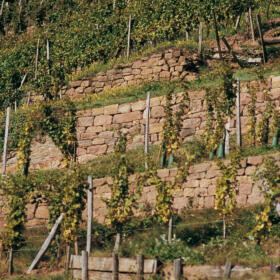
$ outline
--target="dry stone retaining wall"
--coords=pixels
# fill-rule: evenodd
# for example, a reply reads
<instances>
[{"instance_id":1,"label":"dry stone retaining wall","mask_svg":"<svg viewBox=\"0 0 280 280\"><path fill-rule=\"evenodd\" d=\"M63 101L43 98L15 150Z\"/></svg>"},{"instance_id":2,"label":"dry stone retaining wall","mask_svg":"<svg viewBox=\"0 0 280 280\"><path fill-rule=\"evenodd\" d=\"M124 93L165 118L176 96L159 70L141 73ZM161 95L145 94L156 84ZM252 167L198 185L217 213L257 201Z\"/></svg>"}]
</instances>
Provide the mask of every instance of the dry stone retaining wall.
<instances>
[{"instance_id":1,"label":"dry stone retaining wall","mask_svg":"<svg viewBox=\"0 0 280 280\"><path fill-rule=\"evenodd\" d=\"M144 99L137 102L122 104L114 104L109 106L82 111L78 112L77 131L78 146L77 150L78 162L85 163L94 158L112 151L117 140L117 134L113 129L121 126L128 134L130 138L129 149L144 144L145 118L145 109L146 103ZM189 92L190 100L190 112L183 116L183 126L181 134L184 141L201 136L204 131L206 123L206 112L205 91L194 91ZM33 141L31 159L31 169L46 168L55 168L61 166L62 158L61 154L49 138L47 138L43 141ZM150 143L159 145L164 122L164 106L165 100L163 96L151 98L150 131ZM250 100L248 89L245 84L242 84L241 93L241 126L243 134L247 132L248 120L248 104ZM273 77L268 80L271 88L271 97L279 109L280 85L280 77ZM256 93L257 97L257 118L261 119L261 113L265 110L264 93L262 89ZM12 153L8 162L8 170L14 170L16 162L15 153ZM174 108L176 108L182 99L182 93L174 95ZM235 134L236 124L235 117L231 118L231 134Z\"/></svg>"},{"instance_id":2,"label":"dry stone retaining wall","mask_svg":"<svg viewBox=\"0 0 280 280\"><path fill-rule=\"evenodd\" d=\"M192 209L213 208L215 201L216 180L220 177L220 173L214 161L208 161L190 167L189 174L187 181L182 184L182 186L174 191L174 208L179 212L188 207ZM255 173L263 162L265 156L252 156L241 161L241 167L238 171L238 176L237 176L239 192L237 199L237 207L257 204L263 202L263 198L259 190L260 182L254 182L251 176ZM111 188L113 181L111 177L96 179L93 181L94 191L94 216L99 222L104 223L107 212L104 200L110 198L111 194ZM48 219L48 208L45 204L37 206L29 204L27 214L28 221L27 226L33 226L46 223ZM154 186L150 185L143 189L141 196L140 201L145 206L144 209L149 209L149 206L154 206L156 201L156 191ZM158 175L164 180L174 180L177 173L177 168L172 169L164 169L158 170ZM132 175L129 179L131 188L135 189L137 175ZM280 155L274 155L273 156L280 164ZM0 221L3 220L3 211L1 216L0 210ZM87 210L84 210L84 218L86 218ZM1 222L0 225L1 230Z\"/></svg>"},{"instance_id":3,"label":"dry stone retaining wall","mask_svg":"<svg viewBox=\"0 0 280 280\"><path fill-rule=\"evenodd\" d=\"M176 49L170 49L156 53L150 56L142 58L132 63L117 65L113 69L106 71L97 73L94 77L71 82L68 87L63 88L62 93L64 95L70 96L72 98L81 98L91 94L96 94L103 91L109 90L115 87L127 86L134 85L141 82L148 81L152 81L165 80L169 81L179 79L186 79L190 80L194 78L199 62L199 60L196 54L191 54L184 49L178 48Z\"/></svg>"}]
</instances>

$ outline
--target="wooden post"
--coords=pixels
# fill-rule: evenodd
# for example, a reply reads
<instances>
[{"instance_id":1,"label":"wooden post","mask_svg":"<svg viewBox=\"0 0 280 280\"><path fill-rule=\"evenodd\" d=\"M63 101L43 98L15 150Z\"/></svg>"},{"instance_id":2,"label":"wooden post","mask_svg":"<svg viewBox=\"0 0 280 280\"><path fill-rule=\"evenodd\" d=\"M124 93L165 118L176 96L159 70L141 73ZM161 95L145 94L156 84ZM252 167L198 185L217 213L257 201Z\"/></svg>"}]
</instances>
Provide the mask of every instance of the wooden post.
<instances>
[{"instance_id":1,"label":"wooden post","mask_svg":"<svg viewBox=\"0 0 280 280\"><path fill-rule=\"evenodd\" d=\"M69 244L67 244L66 247L66 253L65 266L65 270L67 271L69 270L70 260L71 255L70 254L70 250L71 248Z\"/></svg>"},{"instance_id":2,"label":"wooden post","mask_svg":"<svg viewBox=\"0 0 280 280\"><path fill-rule=\"evenodd\" d=\"M189 32L186 30L185 36L186 34L186 39L188 42L189 38Z\"/></svg>"},{"instance_id":3,"label":"wooden post","mask_svg":"<svg viewBox=\"0 0 280 280\"><path fill-rule=\"evenodd\" d=\"M84 250L82 252L82 280L88 280L88 252Z\"/></svg>"},{"instance_id":4,"label":"wooden post","mask_svg":"<svg viewBox=\"0 0 280 280\"><path fill-rule=\"evenodd\" d=\"M3 152L2 169L2 173L0 174L4 175L6 171L6 162L7 158L8 142L9 127L10 121L10 107L7 108L6 119L5 130L4 143Z\"/></svg>"},{"instance_id":5,"label":"wooden post","mask_svg":"<svg viewBox=\"0 0 280 280\"><path fill-rule=\"evenodd\" d=\"M119 250L121 239L121 234L119 233L117 233L114 247L114 253L116 253L117 254Z\"/></svg>"},{"instance_id":6,"label":"wooden post","mask_svg":"<svg viewBox=\"0 0 280 280\"><path fill-rule=\"evenodd\" d=\"M48 69L48 74L50 74L50 54L49 45L49 41L47 38L46 47L47 55Z\"/></svg>"},{"instance_id":7,"label":"wooden post","mask_svg":"<svg viewBox=\"0 0 280 280\"><path fill-rule=\"evenodd\" d=\"M230 122L231 120L229 116L228 119L228 120L225 126L225 155L229 155L230 151Z\"/></svg>"},{"instance_id":8,"label":"wooden post","mask_svg":"<svg viewBox=\"0 0 280 280\"><path fill-rule=\"evenodd\" d=\"M20 89L21 89L26 79L27 75L27 73L26 73L23 78L21 82L19 90Z\"/></svg>"},{"instance_id":9,"label":"wooden post","mask_svg":"<svg viewBox=\"0 0 280 280\"><path fill-rule=\"evenodd\" d=\"M49 41L48 38L46 43L47 57L47 61L51 60L50 59L49 45Z\"/></svg>"},{"instance_id":10,"label":"wooden post","mask_svg":"<svg viewBox=\"0 0 280 280\"><path fill-rule=\"evenodd\" d=\"M88 214L87 231L87 241L86 250L88 253L88 255L90 255L91 249L91 243L92 225L93 207L93 180L92 176L88 176L88 185L89 183L88 195L87 199L88 205Z\"/></svg>"},{"instance_id":11,"label":"wooden post","mask_svg":"<svg viewBox=\"0 0 280 280\"><path fill-rule=\"evenodd\" d=\"M228 43L225 37L223 35L222 40L228 50L229 54L232 54L234 61L237 62L240 67L242 67L242 65L236 55L233 51L229 44Z\"/></svg>"},{"instance_id":12,"label":"wooden post","mask_svg":"<svg viewBox=\"0 0 280 280\"><path fill-rule=\"evenodd\" d=\"M253 42L255 42L255 38L254 27L252 14L252 10L250 6L249 11L249 18L251 31L252 37Z\"/></svg>"},{"instance_id":13,"label":"wooden post","mask_svg":"<svg viewBox=\"0 0 280 280\"><path fill-rule=\"evenodd\" d=\"M214 9L212 9L213 17L214 26L216 38L218 49L220 59L222 59L222 54L221 49L219 36L218 31L217 25L215 12Z\"/></svg>"},{"instance_id":14,"label":"wooden post","mask_svg":"<svg viewBox=\"0 0 280 280\"><path fill-rule=\"evenodd\" d=\"M231 262L226 262L225 268L224 271L224 277L226 278L230 278L230 277L232 266Z\"/></svg>"},{"instance_id":15,"label":"wooden post","mask_svg":"<svg viewBox=\"0 0 280 280\"><path fill-rule=\"evenodd\" d=\"M260 15L258 14L256 17L258 29L259 34L261 42L263 55L263 62L266 63L267 61L267 54L265 45L263 37L262 27Z\"/></svg>"},{"instance_id":16,"label":"wooden post","mask_svg":"<svg viewBox=\"0 0 280 280\"><path fill-rule=\"evenodd\" d=\"M31 274L30 273L34 268L40 260L41 258L44 254L48 248L58 228L58 227L62 221L63 217L64 217L64 213L62 213L56 221L56 222L51 231L49 235L43 244L40 250L30 266L27 272L27 274Z\"/></svg>"},{"instance_id":17,"label":"wooden post","mask_svg":"<svg viewBox=\"0 0 280 280\"><path fill-rule=\"evenodd\" d=\"M240 112L240 81L238 78L237 83L237 88L236 105L236 128L237 144L240 148L242 145L241 129Z\"/></svg>"},{"instance_id":18,"label":"wooden post","mask_svg":"<svg viewBox=\"0 0 280 280\"><path fill-rule=\"evenodd\" d=\"M11 248L9 249L8 262L8 274L11 275L13 274L13 249Z\"/></svg>"},{"instance_id":19,"label":"wooden post","mask_svg":"<svg viewBox=\"0 0 280 280\"><path fill-rule=\"evenodd\" d=\"M270 271L271 273L275 273L276 271L276 269L274 261L271 261L270 264Z\"/></svg>"},{"instance_id":20,"label":"wooden post","mask_svg":"<svg viewBox=\"0 0 280 280\"><path fill-rule=\"evenodd\" d=\"M171 243L172 239L173 231L173 220L172 216L169 220L168 233L168 243Z\"/></svg>"},{"instance_id":21,"label":"wooden post","mask_svg":"<svg viewBox=\"0 0 280 280\"><path fill-rule=\"evenodd\" d=\"M144 259L143 255L137 255L137 280L142 280L145 278L143 277L144 271Z\"/></svg>"},{"instance_id":22,"label":"wooden post","mask_svg":"<svg viewBox=\"0 0 280 280\"><path fill-rule=\"evenodd\" d=\"M149 145L149 127L150 109L150 92L147 93L146 108L146 118L145 135L145 169L148 169L148 163Z\"/></svg>"},{"instance_id":23,"label":"wooden post","mask_svg":"<svg viewBox=\"0 0 280 280\"><path fill-rule=\"evenodd\" d=\"M182 273L182 264L181 259L175 259L174 262L174 279L177 280L181 279Z\"/></svg>"},{"instance_id":24,"label":"wooden post","mask_svg":"<svg viewBox=\"0 0 280 280\"><path fill-rule=\"evenodd\" d=\"M37 79L38 66L39 52L40 43L40 39L38 39L37 44L36 54L35 65L35 79Z\"/></svg>"},{"instance_id":25,"label":"wooden post","mask_svg":"<svg viewBox=\"0 0 280 280\"><path fill-rule=\"evenodd\" d=\"M118 254L116 254L115 251L112 255L112 280L117 280L120 278L118 277L119 265Z\"/></svg>"},{"instance_id":26,"label":"wooden post","mask_svg":"<svg viewBox=\"0 0 280 280\"><path fill-rule=\"evenodd\" d=\"M241 14L237 17L235 25L235 29L237 30L240 24L241 16L243 14Z\"/></svg>"},{"instance_id":27,"label":"wooden post","mask_svg":"<svg viewBox=\"0 0 280 280\"><path fill-rule=\"evenodd\" d=\"M79 255L79 249L78 240L75 240L74 245L75 255Z\"/></svg>"},{"instance_id":28,"label":"wooden post","mask_svg":"<svg viewBox=\"0 0 280 280\"><path fill-rule=\"evenodd\" d=\"M199 27L199 42L198 51L198 55L201 56L202 54L202 49L203 33L203 22L200 22Z\"/></svg>"},{"instance_id":29,"label":"wooden post","mask_svg":"<svg viewBox=\"0 0 280 280\"><path fill-rule=\"evenodd\" d=\"M0 17L2 17L4 8L5 0L2 0L1 8L0 13Z\"/></svg>"},{"instance_id":30,"label":"wooden post","mask_svg":"<svg viewBox=\"0 0 280 280\"><path fill-rule=\"evenodd\" d=\"M131 13L129 16L128 26L128 30L127 45L127 59L129 59L130 53L130 46L131 30L131 19L132 21L131 17Z\"/></svg>"}]
</instances>

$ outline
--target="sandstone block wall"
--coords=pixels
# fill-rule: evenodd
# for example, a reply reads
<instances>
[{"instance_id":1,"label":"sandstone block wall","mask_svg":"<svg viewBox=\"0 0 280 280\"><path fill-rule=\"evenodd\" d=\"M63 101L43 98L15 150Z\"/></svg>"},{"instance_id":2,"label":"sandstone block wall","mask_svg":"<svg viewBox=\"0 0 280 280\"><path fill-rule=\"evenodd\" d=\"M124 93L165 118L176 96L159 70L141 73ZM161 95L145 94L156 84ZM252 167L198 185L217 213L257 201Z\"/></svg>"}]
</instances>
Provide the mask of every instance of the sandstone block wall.
<instances>
[{"instance_id":1,"label":"sandstone block wall","mask_svg":"<svg viewBox=\"0 0 280 280\"><path fill-rule=\"evenodd\" d=\"M142 58L132 63L117 65L113 69L106 71L97 73L94 77L71 82L68 87L62 89L62 94L69 96L72 98L82 98L89 94L94 94L117 87L133 85L145 81L151 81L166 80L168 81L178 79L193 79L195 75L196 70L199 60L196 54L191 54L187 51L183 49L178 48L176 49L170 49L156 53L150 56Z\"/></svg>"},{"instance_id":2,"label":"sandstone block wall","mask_svg":"<svg viewBox=\"0 0 280 280\"><path fill-rule=\"evenodd\" d=\"M191 166L187 180L182 186L174 191L174 208L179 213L185 208L195 209L210 208L214 207L215 200L216 180L220 177L220 173L214 161L209 161ZM241 167L238 171L238 176L237 176L239 192L237 199L237 207L257 204L263 202L263 198L259 190L260 182L253 181L252 176L263 162L265 156L253 156L241 160ZM94 216L99 222L104 223L107 211L104 199L110 198L111 194L111 188L113 181L111 177L96 179L93 181L94 191ZM46 205L42 204L37 206L33 205L28 206L27 216L28 220L27 226L32 226L46 223L48 219L48 209ZM156 191L154 185L149 185L144 188L139 202L143 204L145 209L155 205L156 201ZM164 180L170 181L174 179L177 173L177 168L172 169L164 169L158 170L158 175ZM135 190L136 184L136 175L132 175L129 179L131 188ZM273 155L280 165L280 155ZM87 210L83 212L86 219Z\"/></svg>"},{"instance_id":3,"label":"sandstone block wall","mask_svg":"<svg viewBox=\"0 0 280 280\"><path fill-rule=\"evenodd\" d=\"M133 103L117 104L78 112L77 131L78 146L77 150L78 162L85 163L94 158L112 151L117 140L117 133L113 129L121 126L125 132L127 132L130 139L128 147L131 148L144 144L145 118L145 111L146 103L144 99ZM183 116L183 126L181 134L183 141L190 140L203 134L206 123L206 112L205 91L194 91L189 92L190 102L190 112ZM49 138L44 141L34 141L32 146L31 165L31 169L46 168L54 168L61 167L62 155ZM161 139L161 135L163 128L165 114L164 109L165 98L162 96L151 99L150 118L150 133L149 135L151 144L159 144ZM241 126L243 134L247 132L248 122L248 104L250 101L249 90L244 82L241 89ZM278 108L280 104L280 76L269 78L271 97ZM262 113L266 108L264 100L264 91L261 89L256 93L257 97L257 118L260 119ZM12 153L8 162L8 170L14 170L16 162L15 153ZM175 110L182 98L182 93L174 95L174 104L173 106ZM234 115L231 120L231 134L234 134L236 129L236 120Z\"/></svg>"}]
</instances>

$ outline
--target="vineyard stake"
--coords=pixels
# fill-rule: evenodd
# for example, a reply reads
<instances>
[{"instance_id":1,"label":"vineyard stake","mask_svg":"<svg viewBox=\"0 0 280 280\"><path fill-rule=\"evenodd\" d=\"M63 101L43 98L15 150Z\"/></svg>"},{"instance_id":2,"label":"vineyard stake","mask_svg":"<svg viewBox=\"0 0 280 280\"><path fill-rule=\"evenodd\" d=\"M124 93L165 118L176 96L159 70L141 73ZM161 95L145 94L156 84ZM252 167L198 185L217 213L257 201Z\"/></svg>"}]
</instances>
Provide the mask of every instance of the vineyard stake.
<instances>
[{"instance_id":1,"label":"vineyard stake","mask_svg":"<svg viewBox=\"0 0 280 280\"><path fill-rule=\"evenodd\" d=\"M182 273L182 262L180 258L179 259L175 259L173 265L174 269L173 267L174 273L174 279L177 280L181 279Z\"/></svg>"},{"instance_id":2,"label":"vineyard stake","mask_svg":"<svg viewBox=\"0 0 280 280\"><path fill-rule=\"evenodd\" d=\"M14 249L10 248L8 254L9 252L8 261L8 274L11 275L13 274L13 250Z\"/></svg>"},{"instance_id":3,"label":"vineyard stake","mask_svg":"<svg viewBox=\"0 0 280 280\"><path fill-rule=\"evenodd\" d=\"M172 240L173 230L173 220L172 216L169 220L168 231L168 243L170 244Z\"/></svg>"},{"instance_id":4,"label":"vineyard stake","mask_svg":"<svg viewBox=\"0 0 280 280\"><path fill-rule=\"evenodd\" d=\"M84 250L82 252L82 280L88 280L88 252Z\"/></svg>"},{"instance_id":5,"label":"vineyard stake","mask_svg":"<svg viewBox=\"0 0 280 280\"><path fill-rule=\"evenodd\" d=\"M255 38L254 27L252 14L252 10L250 6L249 11L249 18L251 31L252 37L253 42L255 42Z\"/></svg>"},{"instance_id":6,"label":"vineyard stake","mask_svg":"<svg viewBox=\"0 0 280 280\"><path fill-rule=\"evenodd\" d=\"M4 175L6 171L6 162L7 158L8 142L9 127L10 121L10 107L7 108L6 119L5 131L4 144L3 154L2 167L2 175Z\"/></svg>"},{"instance_id":7,"label":"vineyard stake","mask_svg":"<svg viewBox=\"0 0 280 280\"><path fill-rule=\"evenodd\" d=\"M132 21L131 17L131 13L129 16L128 26L128 30L127 45L127 59L129 59L130 53L130 47L131 31L131 19Z\"/></svg>"},{"instance_id":8,"label":"vineyard stake","mask_svg":"<svg viewBox=\"0 0 280 280\"><path fill-rule=\"evenodd\" d=\"M149 145L149 127L150 109L150 92L147 93L146 108L146 118L145 135L145 165L145 169L148 169L148 163Z\"/></svg>"},{"instance_id":9,"label":"vineyard stake","mask_svg":"<svg viewBox=\"0 0 280 280\"><path fill-rule=\"evenodd\" d=\"M143 255L137 255L137 280L141 280L145 279L143 278L144 270L144 259Z\"/></svg>"},{"instance_id":10,"label":"vineyard stake","mask_svg":"<svg viewBox=\"0 0 280 280\"><path fill-rule=\"evenodd\" d=\"M203 22L200 22L199 27L199 42L198 51L198 55L201 56L202 54L202 49L203 33Z\"/></svg>"},{"instance_id":11,"label":"vineyard stake","mask_svg":"<svg viewBox=\"0 0 280 280\"><path fill-rule=\"evenodd\" d=\"M237 83L237 88L236 105L236 128L237 144L240 148L242 145L241 130L240 113L240 81L238 78Z\"/></svg>"},{"instance_id":12,"label":"vineyard stake","mask_svg":"<svg viewBox=\"0 0 280 280\"><path fill-rule=\"evenodd\" d=\"M217 25L215 12L213 8L212 10L213 16L214 26L216 38L218 49L220 59L222 59L222 54L221 49L219 36L218 31Z\"/></svg>"},{"instance_id":13,"label":"vineyard stake","mask_svg":"<svg viewBox=\"0 0 280 280\"><path fill-rule=\"evenodd\" d=\"M229 116L226 124L225 127L225 155L229 155L230 151L229 152L230 148L230 118Z\"/></svg>"},{"instance_id":14,"label":"vineyard stake","mask_svg":"<svg viewBox=\"0 0 280 280\"><path fill-rule=\"evenodd\" d=\"M229 44L228 43L225 37L223 35L222 40L228 50L229 54L232 54L234 61L237 62L240 67L242 67L242 65L236 55L233 51Z\"/></svg>"},{"instance_id":15,"label":"vineyard stake","mask_svg":"<svg viewBox=\"0 0 280 280\"><path fill-rule=\"evenodd\" d=\"M88 183L89 185L87 201L88 199L88 214L87 231L87 239L86 250L88 253L88 255L90 255L91 249L91 241L92 225L93 207L93 180L92 176L88 176Z\"/></svg>"},{"instance_id":16,"label":"vineyard stake","mask_svg":"<svg viewBox=\"0 0 280 280\"><path fill-rule=\"evenodd\" d=\"M262 47L263 59L263 63L266 63L267 61L267 54L265 45L263 37L262 27L260 15L258 14L256 17L258 29Z\"/></svg>"},{"instance_id":17,"label":"vineyard stake","mask_svg":"<svg viewBox=\"0 0 280 280\"><path fill-rule=\"evenodd\" d=\"M117 254L114 252L113 251L112 258L113 265L112 270L112 280L117 280L119 279L118 275L119 269L119 265L118 254Z\"/></svg>"},{"instance_id":18,"label":"vineyard stake","mask_svg":"<svg viewBox=\"0 0 280 280\"><path fill-rule=\"evenodd\" d=\"M56 221L56 222L53 227L49 235L43 244L40 250L33 261L29 268L27 272L27 274L30 274L31 272L40 260L41 258L44 254L48 248L58 228L58 227L62 221L64 216L64 213L62 213Z\"/></svg>"},{"instance_id":19,"label":"vineyard stake","mask_svg":"<svg viewBox=\"0 0 280 280\"><path fill-rule=\"evenodd\" d=\"M37 44L36 54L35 65L35 79L37 79L38 66L39 52L40 43L40 39L38 39Z\"/></svg>"}]
</instances>

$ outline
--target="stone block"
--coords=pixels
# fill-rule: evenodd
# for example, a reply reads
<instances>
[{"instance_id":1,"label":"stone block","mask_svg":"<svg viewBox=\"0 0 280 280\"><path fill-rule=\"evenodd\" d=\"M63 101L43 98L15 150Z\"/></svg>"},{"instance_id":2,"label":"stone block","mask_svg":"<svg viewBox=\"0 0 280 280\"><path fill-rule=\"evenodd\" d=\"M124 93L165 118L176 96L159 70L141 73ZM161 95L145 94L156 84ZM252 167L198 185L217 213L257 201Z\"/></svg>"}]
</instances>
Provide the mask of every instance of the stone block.
<instances>
[{"instance_id":1,"label":"stone block","mask_svg":"<svg viewBox=\"0 0 280 280\"><path fill-rule=\"evenodd\" d=\"M263 203L264 201L264 199L257 186L254 186L252 192L248 197L247 201L247 205L251 205Z\"/></svg>"},{"instance_id":2,"label":"stone block","mask_svg":"<svg viewBox=\"0 0 280 280\"><path fill-rule=\"evenodd\" d=\"M101 126L107 124L108 124L108 125L112 123L112 116L110 115L99 115L101 116L96 116L94 120L94 125L97 126Z\"/></svg>"},{"instance_id":3,"label":"stone block","mask_svg":"<svg viewBox=\"0 0 280 280\"><path fill-rule=\"evenodd\" d=\"M279 100L280 96L280 88L273 88L271 91L271 92L270 96L272 100Z\"/></svg>"},{"instance_id":4,"label":"stone block","mask_svg":"<svg viewBox=\"0 0 280 280\"><path fill-rule=\"evenodd\" d=\"M73 81L69 83L69 86L72 88L77 88L81 86L82 81L78 80L77 81Z\"/></svg>"},{"instance_id":5,"label":"stone block","mask_svg":"<svg viewBox=\"0 0 280 280\"><path fill-rule=\"evenodd\" d=\"M199 127L200 123L201 125L201 120L200 118L197 118L193 119L187 119L183 121L183 128L194 128Z\"/></svg>"},{"instance_id":6,"label":"stone block","mask_svg":"<svg viewBox=\"0 0 280 280\"><path fill-rule=\"evenodd\" d=\"M248 166L245 171L245 174L248 175L253 175L254 174L256 170L256 166Z\"/></svg>"},{"instance_id":7,"label":"stone block","mask_svg":"<svg viewBox=\"0 0 280 280\"><path fill-rule=\"evenodd\" d=\"M172 59L173 56L171 52L167 52L167 54L166 52L164 56L166 60L168 60Z\"/></svg>"},{"instance_id":8,"label":"stone block","mask_svg":"<svg viewBox=\"0 0 280 280\"><path fill-rule=\"evenodd\" d=\"M107 178L101 178L97 179L94 179L93 182L93 186L95 187L99 187L105 185L107 180L105 179Z\"/></svg>"},{"instance_id":9,"label":"stone block","mask_svg":"<svg viewBox=\"0 0 280 280\"><path fill-rule=\"evenodd\" d=\"M90 86L90 81L88 80L84 80L83 82L82 80L81 87L82 87L86 88Z\"/></svg>"},{"instance_id":10,"label":"stone block","mask_svg":"<svg viewBox=\"0 0 280 280\"><path fill-rule=\"evenodd\" d=\"M216 191L216 185L212 183L212 184L208 186L208 195L213 196L211 195L215 195ZM215 182L216 184L216 181Z\"/></svg>"},{"instance_id":11,"label":"stone block","mask_svg":"<svg viewBox=\"0 0 280 280\"><path fill-rule=\"evenodd\" d=\"M108 106L104 107L104 114L107 115L113 115L118 113L118 106L120 105L116 104L115 104Z\"/></svg>"},{"instance_id":12,"label":"stone block","mask_svg":"<svg viewBox=\"0 0 280 280\"><path fill-rule=\"evenodd\" d=\"M248 157L248 159L247 163L250 165L252 165L256 166L263 163L263 156L251 156L253 157Z\"/></svg>"},{"instance_id":13,"label":"stone block","mask_svg":"<svg viewBox=\"0 0 280 280\"><path fill-rule=\"evenodd\" d=\"M81 148L86 148L90 146L91 144L91 140L82 140L78 142L78 146Z\"/></svg>"},{"instance_id":14,"label":"stone block","mask_svg":"<svg viewBox=\"0 0 280 280\"><path fill-rule=\"evenodd\" d=\"M183 128L180 133L181 137L184 139L184 138L189 136L194 135L195 131L195 128Z\"/></svg>"},{"instance_id":15,"label":"stone block","mask_svg":"<svg viewBox=\"0 0 280 280\"><path fill-rule=\"evenodd\" d=\"M157 171L158 176L161 178L167 178L169 175L169 169L161 169Z\"/></svg>"},{"instance_id":16,"label":"stone block","mask_svg":"<svg viewBox=\"0 0 280 280\"><path fill-rule=\"evenodd\" d=\"M133 75L139 75L141 72L141 70L139 69L133 69L132 72Z\"/></svg>"},{"instance_id":17,"label":"stone block","mask_svg":"<svg viewBox=\"0 0 280 280\"><path fill-rule=\"evenodd\" d=\"M183 70L183 66L175 66L175 71L182 72Z\"/></svg>"},{"instance_id":18,"label":"stone block","mask_svg":"<svg viewBox=\"0 0 280 280\"><path fill-rule=\"evenodd\" d=\"M96 133L94 134L99 133L103 131L103 126L90 126L92 127L88 127L86 130L86 133Z\"/></svg>"},{"instance_id":19,"label":"stone block","mask_svg":"<svg viewBox=\"0 0 280 280\"><path fill-rule=\"evenodd\" d=\"M142 70L142 75L149 75L153 73L153 69L151 68L147 68Z\"/></svg>"},{"instance_id":20,"label":"stone block","mask_svg":"<svg viewBox=\"0 0 280 280\"><path fill-rule=\"evenodd\" d=\"M237 205L238 207L243 206L245 206L247 202L247 195L241 194L240 194L236 196Z\"/></svg>"},{"instance_id":21,"label":"stone block","mask_svg":"<svg viewBox=\"0 0 280 280\"><path fill-rule=\"evenodd\" d=\"M154 106L156 107L152 107L151 110L151 117L154 118L160 118L165 116L164 108L161 106Z\"/></svg>"},{"instance_id":22,"label":"stone block","mask_svg":"<svg viewBox=\"0 0 280 280\"><path fill-rule=\"evenodd\" d=\"M142 61L140 60L137 61L132 64L132 69L136 69L141 67L142 65Z\"/></svg>"},{"instance_id":23,"label":"stone block","mask_svg":"<svg viewBox=\"0 0 280 280\"><path fill-rule=\"evenodd\" d=\"M144 135L137 135L133 137L133 143L144 143Z\"/></svg>"},{"instance_id":24,"label":"stone block","mask_svg":"<svg viewBox=\"0 0 280 280\"><path fill-rule=\"evenodd\" d=\"M171 77L171 73L167 71L164 71L160 72L160 73L159 77L163 79L169 79Z\"/></svg>"},{"instance_id":25,"label":"stone block","mask_svg":"<svg viewBox=\"0 0 280 280\"><path fill-rule=\"evenodd\" d=\"M124 79L126 81L132 81L134 79L134 75L128 75L130 76L125 76Z\"/></svg>"},{"instance_id":26,"label":"stone block","mask_svg":"<svg viewBox=\"0 0 280 280\"><path fill-rule=\"evenodd\" d=\"M86 149L78 147L77 150L77 155L78 157L82 155L85 155L86 153Z\"/></svg>"},{"instance_id":27,"label":"stone block","mask_svg":"<svg viewBox=\"0 0 280 280\"><path fill-rule=\"evenodd\" d=\"M102 108L96 108L92 109L92 116L97 116L105 114L104 113L104 107L100 107Z\"/></svg>"},{"instance_id":28,"label":"stone block","mask_svg":"<svg viewBox=\"0 0 280 280\"><path fill-rule=\"evenodd\" d=\"M185 188L184 191L184 196L189 197L194 197L195 193L195 189L193 188Z\"/></svg>"},{"instance_id":29,"label":"stone block","mask_svg":"<svg viewBox=\"0 0 280 280\"><path fill-rule=\"evenodd\" d=\"M82 164L89 162L91 160L95 159L97 156L93 154L88 154L84 155L78 157L78 162Z\"/></svg>"},{"instance_id":30,"label":"stone block","mask_svg":"<svg viewBox=\"0 0 280 280\"><path fill-rule=\"evenodd\" d=\"M278 77L272 77L272 87L273 89L278 88L280 88L280 76L276 76Z\"/></svg>"},{"instance_id":31,"label":"stone block","mask_svg":"<svg viewBox=\"0 0 280 280\"><path fill-rule=\"evenodd\" d=\"M87 153L89 154L96 155L101 155L106 153L107 149L107 145L105 143L104 145L100 145L92 146L87 149Z\"/></svg>"},{"instance_id":32,"label":"stone block","mask_svg":"<svg viewBox=\"0 0 280 280\"><path fill-rule=\"evenodd\" d=\"M213 208L215 204L215 197L213 196L206 196L204 200L205 205L204 203L205 208Z\"/></svg>"},{"instance_id":33,"label":"stone block","mask_svg":"<svg viewBox=\"0 0 280 280\"><path fill-rule=\"evenodd\" d=\"M120 104L118 108L118 113L129 113L131 110L131 104L127 103L123 104Z\"/></svg>"},{"instance_id":34,"label":"stone block","mask_svg":"<svg viewBox=\"0 0 280 280\"><path fill-rule=\"evenodd\" d=\"M81 140L92 140L95 136L96 138L96 133L82 133L81 136Z\"/></svg>"},{"instance_id":35,"label":"stone block","mask_svg":"<svg viewBox=\"0 0 280 280\"><path fill-rule=\"evenodd\" d=\"M252 187L253 187L252 183L248 182L249 183L241 183L239 186L239 193L242 194L250 195L252 192Z\"/></svg>"},{"instance_id":36,"label":"stone block","mask_svg":"<svg viewBox=\"0 0 280 280\"><path fill-rule=\"evenodd\" d=\"M161 97L154 97L156 98L151 98L150 102L150 106L152 107L161 105L161 101L164 99Z\"/></svg>"},{"instance_id":37,"label":"stone block","mask_svg":"<svg viewBox=\"0 0 280 280\"><path fill-rule=\"evenodd\" d=\"M140 111L145 110L146 106L146 102L143 100L136 102L131 104L131 108L133 112L136 111Z\"/></svg>"},{"instance_id":38,"label":"stone block","mask_svg":"<svg viewBox=\"0 0 280 280\"><path fill-rule=\"evenodd\" d=\"M114 116L113 121L114 124L118 124L130 122L138 120L141 120L142 118L143 117L141 112L139 111L134 111L136 112L132 112L123 114L118 114Z\"/></svg>"},{"instance_id":39,"label":"stone block","mask_svg":"<svg viewBox=\"0 0 280 280\"><path fill-rule=\"evenodd\" d=\"M35 217L39 219L48 219L49 217L49 212L48 207L44 205L40 205L37 209L35 213Z\"/></svg>"},{"instance_id":40,"label":"stone block","mask_svg":"<svg viewBox=\"0 0 280 280\"><path fill-rule=\"evenodd\" d=\"M207 171L206 174L205 178L208 179L219 177L221 175L219 170L217 170L211 169Z\"/></svg>"},{"instance_id":41,"label":"stone block","mask_svg":"<svg viewBox=\"0 0 280 280\"><path fill-rule=\"evenodd\" d=\"M186 197L175 197L174 200L174 207L179 210L183 209L187 204L188 201Z\"/></svg>"},{"instance_id":42,"label":"stone block","mask_svg":"<svg viewBox=\"0 0 280 280\"><path fill-rule=\"evenodd\" d=\"M76 115L79 117L91 117L92 115L92 110L81 110L83 111L78 111Z\"/></svg>"},{"instance_id":43,"label":"stone block","mask_svg":"<svg viewBox=\"0 0 280 280\"><path fill-rule=\"evenodd\" d=\"M160 73L162 71L162 67L160 66L156 66L154 67L153 68L153 73Z\"/></svg>"},{"instance_id":44,"label":"stone block","mask_svg":"<svg viewBox=\"0 0 280 280\"><path fill-rule=\"evenodd\" d=\"M105 143L105 139L103 138L95 138L94 140L93 138L92 144L95 145L101 145Z\"/></svg>"},{"instance_id":45,"label":"stone block","mask_svg":"<svg viewBox=\"0 0 280 280\"><path fill-rule=\"evenodd\" d=\"M190 174L195 173L205 172L209 170L210 169L212 165L211 162L205 162L203 163L191 166L189 170Z\"/></svg>"},{"instance_id":46,"label":"stone block","mask_svg":"<svg viewBox=\"0 0 280 280\"><path fill-rule=\"evenodd\" d=\"M85 127L88 127L93 125L93 117L80 117L79 119L78 117L77 125L83 127L81 126Z\"/></svg>"}]
</instances>

